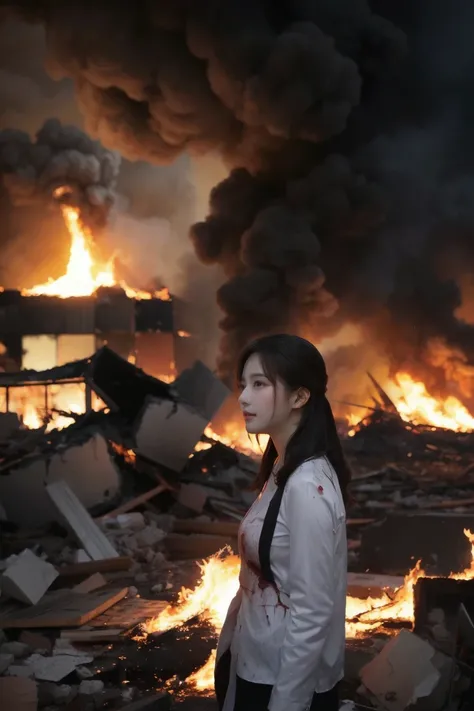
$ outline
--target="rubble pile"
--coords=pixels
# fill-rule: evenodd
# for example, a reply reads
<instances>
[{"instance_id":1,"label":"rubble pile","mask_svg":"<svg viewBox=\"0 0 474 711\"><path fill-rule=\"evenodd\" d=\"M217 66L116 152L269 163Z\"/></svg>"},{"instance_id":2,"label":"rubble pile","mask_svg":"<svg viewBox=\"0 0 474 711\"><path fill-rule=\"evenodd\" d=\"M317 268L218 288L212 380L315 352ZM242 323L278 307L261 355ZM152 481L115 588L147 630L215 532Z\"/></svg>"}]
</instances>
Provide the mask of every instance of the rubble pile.
<instances>
[{"instance_id":1,"label":"rubble pile","mask_svg":"<svg viewBox=\"0 0 474 711\"><path fill-rule=\"evenodd\" d=\"M74 709L127 708L138 702L144 708L169 709L169 697L145 694L156 685L109 684L102 673L106 646L137 645L132 639L144 621L158 616L182 586L182 568L195 567L195 561L215 553L227 545L235 547L238 521L255 495L250 489L259 462L203 433L229 393L204 365L198 362L170 385L149 376L105 347L91 358L45 372L0 373L0 388L32 383L81 382L99 396L105 407L78 415L67 413L75 422L62 430L49 428L47 419L40 429L25 430L16 414L0 416L0 497L1 509L0 590L0 694L22 698L18 709Z\"/></svg>"},{"instance_id":2,"label":"rubble pile","mask_svg":"<svg viewBox=\"0 0 474 711\"><path fill-rule=\"evenodd\" d=\"M200 588L198 562L228 547L236 551L238 525L255 496L252 486L259 461L219 441L208 428L229 392L200 362L184 373L171 385L152 378L105 347L91 358L42 373L0 374L0 388L18 385L20 374L26 383L80 382L102 399L103 409L73 416L74 423L59 431L46 423L37 430L24 429L16 416L0 415L0 694L22 711L162 710L188 703L199 694L199 686L185 686L215 648L217 629L202 613L202 600L164 627L151 624ZM474 531L474 463L468 446L473 436L407 424L390 409L379 408L344 443L354 471L348 524L350 559L349 594L362 602L384 597L387 606L405 589L412 590L403 578L420 558L425 574L441 577L414 579L414 609L392 619L381 611L379 624L370 603L348 619L348 625L360 625L360 632L349 634L345 679L341 691L346 711L369 707L386 711L403 711L406 707L436 711L472 708L474 668L472 542L464 531ZM222 581L212 582L214 602L219 604ZM447 577L453 572L471 570L461 581ZM200 697L198 708L213 708L213 700Z\"/></svg>"}]
</instances>

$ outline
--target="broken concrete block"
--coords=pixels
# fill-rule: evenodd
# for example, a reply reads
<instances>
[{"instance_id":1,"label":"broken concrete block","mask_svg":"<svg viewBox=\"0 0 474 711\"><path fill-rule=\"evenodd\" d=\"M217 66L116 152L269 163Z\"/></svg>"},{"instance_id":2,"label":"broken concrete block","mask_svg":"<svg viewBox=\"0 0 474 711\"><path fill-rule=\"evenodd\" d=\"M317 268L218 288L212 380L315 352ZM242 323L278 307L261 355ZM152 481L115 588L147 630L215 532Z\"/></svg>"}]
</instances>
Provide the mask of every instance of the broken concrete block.
<instances>
[{"instance_id":1,"label":"broken concrete block","mask_svg":"<svg viewBox=\"0 0 474 711\"><path fill-rule=\"evenodd\" d=\"M21 665L19 664L17 665L10 665L8 668L7 673L9 676L16 677L34 679L34 671L32 667L26 664Z\"/></svg>"},{"instance_id":2,"label":"broken concrete block","mask_svg":"<svg viewBox=\"0 0 474 711\"><path fill-rule=\"evenodd\" d=\"M93 658L88 651L78 649L67 639L59 638L55 640L55 645L53 651L53 655L68 655L76 658L76 664L86 664L91 662Z\"/></svg>"},{"instance_id":3,"label":"broken concrete block","mask_svg":"<svg viewBox=\"0 0 474 711\"><path fill-rule=\"evenodd\" d=\"M362 544L360 550L360 566L372 572L388 573L396 575L404 575L416 564L417 560L421 560L423 569L430 574L445 576L452 572L461 572L471 565L471 545L463 533L464 529L474 530L474 514L420 513L407 513L392 513L383 520L365 528L362 534Z\"/></svg>"},{"instance_id":4,"label":"broken concrete block","mask_svg":"<svg viewBox=\"0 0 474 711\"><path fill-rule=\"evenodd\" d=\"M440 673L433 663L435 651L431 645L406 630L402 630L399 635L388 642L379 654L361 670L361 679L364 686L375 698L379 707L388 711L403 711L408 706L415 703L422 698L429 697L440 683ZM436 711L435 707L430 707L431 711Z\"/></svg>"},{"instance_id":5,"label":"broken concrete block","mask_svg":"<svg viewBox=\"0 0 474 711\"><path fill-rule=\"evenodd\" d=\"M0 654L9 654L13 655L15 659L20 659L26 657L31 653L31 649L29 645L25 643L18 641L4 642L0 647Z\"/></svg>"},{"instance_id":6,"label":"broken concrete block","mask_svg":"<svg viewBox=\"0 0 474 711\"><path fill-rule=\"evenodd\" d=\"M38 680L54 682L59 682L75 670L77 666L85 663L89 663L93 661L92 657L85 658L81 656L63 655L54 655L50 657L45 657L34 653L26 662L33 672L35 678Z\"/></svg>"},{"instance_id":7,"label":"broken concrete block","mask_svg":"<svg viewBox=\"0 0 474 711\"><path fill-rule=\"evenodd\" d=\"M9 654L3 653L0 650L0 675L2 674L13 664L14 658L13 654Z\"/></svg>"},{"instance_id":8,"label":"broken concrete block","mask_svg":"<svg viewBox=\"0 0 474 711\"><path fill-rule=\"evenodd\" d=\"M44 561L27 549L20 555L16 559L6 570L1 577L1 586L3 593L8 596L31 605L37 604L51 585L58 575L57 570L51 564Z\"/></svg>"},{"instance_id":9,"label":"broken concrete block","mask_svg":"<svg viewBox=\"0 0 474 711\"><path fill-rule=\"evenodd\" d=\"M38 704L37 687L36 682L26 679L10 677L2 677L0 680L0 696L2 707L2 711L37 711Z\"/></svg>"},{"instance_id":10,"label":"broken concrete block","mask_svg":"<svg viewBox=\"0 0 474 711\"><path fill-rule=\"evenodd\" d=\"M82 680L90 679L95 676L95 672L88 668L84 666L78 666L75 671L79 679Z\"/></svg>"},{"instance_id":11,"label":"broken concrete block","mask_svg":"<svg viewBox=\"0 0 474 711\"><path fill-rule=\"evenodd\" d=\"M135 438L137 445L137 454L149 459L156 463L167 467L177 472L183 469L208 423L208 419L185 403L177 403L167 400L160 400L156 398L148 398L142 411L135 422Z\"/></svg>"},{"instance_id":12,"label":"broken concrete block","mask_svg":"<svg viewBox=\"0 0 474 711\"><path fill-rule=\"evenodd\" d=\"M191 368L183 370L181 374L177 377L173 384L182 399L191 405L207 419L207 421L211 421L231 393L229 389L200 361L196 361Z\"/></svg>"},{"instance_id":13,"label":"broken concrete block","mask_svg":"<svg viewBox=\"0 0 474 711\"><path fill-rule=\"evenodd\" d=\"M137 542L139 547L151 547L158 544L165 539L167 534L163 531L156 527L150 525L141 531L135 534L134 538Z\"/></svg>"},{"instance_id":14,"label":"broken concrete block","mask_svg":"<svg viewBox=\"0 0 474 711\"><path fill-rule=\"evenodd\" d=\"M5 476L0 477L0 497L9 521L25 527L40 527L56 521L56 513L45 491L45 485L64 479L85 508L90 508L103 502L111 500L118 493L120 486L120 474L109 453L107 442L102 435L96 434L84 443L67 448L48 458L39 456L24 465L20 465Z\"/></svg>"},{"instance_id":15,"label":"broken concrete block","mask_svg":"<svg viewBox=\"0 0 474 711\"><path fill-rule=\"evenodd\" d=\"M120 514L114 519L111 521L115 521L119 528L123 529L140 530L146 526L146 522L142 513L138 512L130 512L128 513Z\"/></svg>"},{"instance_id":16,"label":"broken concrete block","mask_svg":"<svg viewBox=\"0 0 474 711\"><path fill-rule=\"evenodd\" d=\"M79 686L79 694L90 695L102 692L104 688L104 682L100 680L83 680Z\"/></svg>"}]
</instances>

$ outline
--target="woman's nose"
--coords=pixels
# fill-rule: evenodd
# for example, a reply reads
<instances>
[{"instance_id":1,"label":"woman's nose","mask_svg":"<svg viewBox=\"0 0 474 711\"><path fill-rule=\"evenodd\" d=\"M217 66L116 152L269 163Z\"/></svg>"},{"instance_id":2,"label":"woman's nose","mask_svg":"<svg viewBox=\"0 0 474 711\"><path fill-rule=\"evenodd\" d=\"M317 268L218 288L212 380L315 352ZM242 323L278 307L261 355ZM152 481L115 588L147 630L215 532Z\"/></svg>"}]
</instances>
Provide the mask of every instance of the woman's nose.
<instances>
[{"instance_id":1,"label":"woman's nose","mask_svg":"<svg viewBox=\"0 0 474 711\"><path fill-rule=\"evenodd\" d=\"M241 393L238 399L240 405L243 406L247 405L248 403L246 399L246 391L244 388Z\"/></svg>"}]
</instances>

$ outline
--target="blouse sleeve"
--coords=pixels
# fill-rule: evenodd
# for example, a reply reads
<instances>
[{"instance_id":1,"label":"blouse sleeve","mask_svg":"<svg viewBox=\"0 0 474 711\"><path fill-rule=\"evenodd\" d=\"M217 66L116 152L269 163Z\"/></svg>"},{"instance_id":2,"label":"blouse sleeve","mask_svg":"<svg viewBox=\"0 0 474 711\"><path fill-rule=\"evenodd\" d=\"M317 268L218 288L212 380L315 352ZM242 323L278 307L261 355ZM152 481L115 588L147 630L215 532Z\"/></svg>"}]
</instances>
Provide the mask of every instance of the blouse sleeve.
<instances>
[{"instance_id":1,"label":"blouse sleeve","mask_svg":"<svg viewBox=\"0 0 474 711\"><path fill-rule=\"evenodd\" d=\"M280 670L269 702L269 711L305 711L310 705L315 686L315 680L332 613L335 590L334 578L335 524L330 501L323 487L313 480L302 480L293 482L289 481L285 493L285 511L290 541L290 561L289 582L290 606L288 623L281 654Z\"/></svg>"}]
</instances>

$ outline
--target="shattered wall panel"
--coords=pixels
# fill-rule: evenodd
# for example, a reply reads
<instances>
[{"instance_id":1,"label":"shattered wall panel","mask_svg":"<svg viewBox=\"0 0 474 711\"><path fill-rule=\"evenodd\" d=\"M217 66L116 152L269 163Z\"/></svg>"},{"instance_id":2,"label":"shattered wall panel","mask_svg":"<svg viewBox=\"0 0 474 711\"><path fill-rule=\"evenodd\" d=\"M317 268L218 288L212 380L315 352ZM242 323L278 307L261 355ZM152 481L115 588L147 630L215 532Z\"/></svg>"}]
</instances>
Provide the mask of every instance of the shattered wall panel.
<instances>
[{"instance_id":1,"label":"shattered wall panel","mask_svg":"<svg viewBox=\"0 0 474 711\"><path fill-rule=\"evenodd\" d=\"M0 498L7 514L8 520L21 526L30 527L41 526L56 520L56 513L46 492L45 485L61 480L66 482L85 507L89 508L105 500L111 499L117 494L120 484L119 472L110 458L105 439L97 433L81 445L73 446L54 455L49 461L39 458L0 477Z\"/></svg>"},{"instance_id":2,"label":"shattered wall panel","mask_svg":"<svg viewBox=\"0 0 474 711\"><path fill-rule=\"evenodd\" d=\"M210 422L230 394L229 389L201 361L196 361L191 368L184 370L176 380L174 386L182 398L191 404L205 416Z\"/></svg>"},{"instance_id":3,"label":"shattered wall panel","mask_svg":"<svg viewBox=\"0 0 474 711\"><path fill-rule=\"evenodd\" d=\"M148 398L145 406L135 425L135 435L137 446L137 453L173 470L179 472L184 468L190 455L208 423L207 419L186 404L153 398Z\"/></svg>"}]
</instances>

